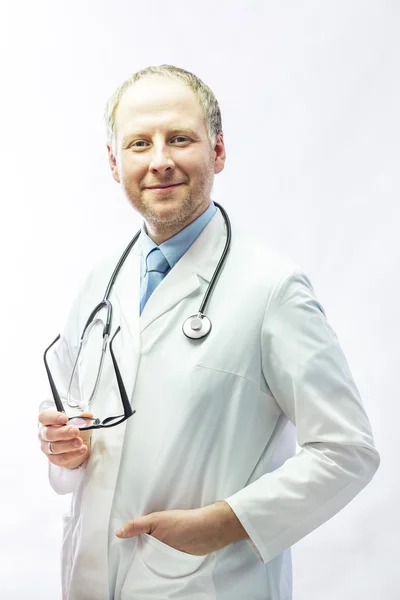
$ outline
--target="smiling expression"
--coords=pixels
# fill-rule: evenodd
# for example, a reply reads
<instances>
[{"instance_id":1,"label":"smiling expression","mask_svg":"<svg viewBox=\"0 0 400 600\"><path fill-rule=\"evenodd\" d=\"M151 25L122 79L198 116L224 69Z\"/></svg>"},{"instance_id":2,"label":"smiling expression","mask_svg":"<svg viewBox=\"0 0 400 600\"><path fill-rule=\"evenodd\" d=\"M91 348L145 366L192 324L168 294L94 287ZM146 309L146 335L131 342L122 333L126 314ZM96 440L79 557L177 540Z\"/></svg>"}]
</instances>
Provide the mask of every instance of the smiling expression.
<instances>
[{"instance_id":1,"label":"smiling expression","mask_svg":"<svg viewBox=\"0 0 400 600\"><path fill-rule=\"evenodd\" d=\"M198 217L209 205L214 176L224 168L225 152L222 132L218 134L214 149L210 144L205 123L203 110L192 90L181 82L167 77L149 76L133 84L122 96L116 112L114 153L110 146L107 147L113 178L122 185L125 194L132 205L144 218L149 235L158 243L161 238L167 239Z\"/></svg>"}]
</instances>

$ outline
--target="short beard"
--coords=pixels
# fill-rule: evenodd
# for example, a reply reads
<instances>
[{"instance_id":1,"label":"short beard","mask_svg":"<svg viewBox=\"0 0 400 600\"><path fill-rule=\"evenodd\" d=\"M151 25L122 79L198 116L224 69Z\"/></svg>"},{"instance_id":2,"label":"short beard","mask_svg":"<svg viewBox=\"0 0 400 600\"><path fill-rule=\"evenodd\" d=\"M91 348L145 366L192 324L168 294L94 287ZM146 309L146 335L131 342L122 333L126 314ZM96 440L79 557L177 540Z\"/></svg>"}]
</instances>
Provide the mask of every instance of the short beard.
<instances>
[{"instance_id":1,"label":"short beard","mask_svg":"<svg viewBox=\"0 0 400 600\"><path fill-rule=\"evenodd\" d=\"M180 229L187 223L190 218L197 210L204 200L199 198L196 203L190 194L181 205L178 213L166 215L164 218L159 214L150 206L142 203L140 207L140 211L145 221L160 233L163 234L173 230Z\"/></svg>"},{"instance_id":2,"label":"short beard","mask_svg":"<svg viewBox=\"0 0 400 600\"><path fill-rule=\"evenodd\" d=\"M142 198L133 198L125 186L125 194L130 202L141 215L145 221L159 233L163 235L180 230L190 222L190 218L198 209L203 203L205 204L210 201L213 184L213 178L203 174L197 188L199 195L195 198L193 194L190 194L183 200L178 213L167 213L164 218L154 210L150 203L148 203Z\"/></svg>"}]
</instances>

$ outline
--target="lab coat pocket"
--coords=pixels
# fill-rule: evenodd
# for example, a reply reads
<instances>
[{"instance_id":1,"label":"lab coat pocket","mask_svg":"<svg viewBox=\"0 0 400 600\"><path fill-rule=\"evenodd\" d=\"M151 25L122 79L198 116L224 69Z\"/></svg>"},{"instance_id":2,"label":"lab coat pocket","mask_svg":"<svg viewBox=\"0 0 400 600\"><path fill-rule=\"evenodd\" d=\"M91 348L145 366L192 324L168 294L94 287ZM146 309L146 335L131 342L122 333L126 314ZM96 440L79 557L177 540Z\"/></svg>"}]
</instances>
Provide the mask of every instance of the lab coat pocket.
<instances>
[{"instance_id":1,"label":"lab coat pocket","mask_svg":"<svg viewBox=\"0 0 400 600\"><path fill-rule=\"evenodd\" d=\"M62 518L63 520L63 530L61 550L61 573L62 595L63 600L68 599L69 589L69 583L71 578L72 562L72 543L73 521L73 516L64 514Z\"/></svg>"},{"instance_id":2,"label":"lab coat pocket","mask_svg":"<svg viewBox=\"0 0 400 600\"><path fill-rule=\"evenodd\" d=\"M151 535L143 534L138 537L131 567L127 575L121 594L121 600L131 600L140 598L140 600L157 600L171 598L176 600L215 600L216 596L212 576L215 559L215 553L204 556L197 556L185 553L168 546Z\"/></svg>"}]
</instances>

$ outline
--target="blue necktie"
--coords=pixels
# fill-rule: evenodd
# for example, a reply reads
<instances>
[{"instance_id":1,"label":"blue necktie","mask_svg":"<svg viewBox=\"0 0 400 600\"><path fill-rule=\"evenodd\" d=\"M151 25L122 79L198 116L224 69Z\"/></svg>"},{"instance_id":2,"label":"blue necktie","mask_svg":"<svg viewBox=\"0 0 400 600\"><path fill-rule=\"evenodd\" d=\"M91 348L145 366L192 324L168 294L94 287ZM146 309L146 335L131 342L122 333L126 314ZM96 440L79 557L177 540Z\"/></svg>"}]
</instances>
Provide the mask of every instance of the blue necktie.
<instances>
[{"instance_id":1,"label":"blue necktie","mask_svg":"<svg viewBox=\"0 0 400 600\"><path fill-rule=\"evenodd\" d=\"M140 314L142 314L144 307L151 295L170 269L170 265L160 249L158 248L154 248L148 253L146 260L146 273L143 279L141 288L141 292Z\"/></svg>"}]
</instances>

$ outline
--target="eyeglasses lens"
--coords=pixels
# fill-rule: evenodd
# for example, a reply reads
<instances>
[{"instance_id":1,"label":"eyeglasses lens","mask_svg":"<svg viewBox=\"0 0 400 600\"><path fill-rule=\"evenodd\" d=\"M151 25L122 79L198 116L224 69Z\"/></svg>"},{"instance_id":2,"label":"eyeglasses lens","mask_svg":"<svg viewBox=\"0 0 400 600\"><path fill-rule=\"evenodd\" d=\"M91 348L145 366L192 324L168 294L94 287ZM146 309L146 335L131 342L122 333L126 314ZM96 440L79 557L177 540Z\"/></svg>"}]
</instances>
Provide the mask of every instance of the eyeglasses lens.
<instances>
[{"instance_id":1,"label":"eyeglasses lens","mask_svg":"<svg viewBox=\"0 0 400 600\"><path fill-rule=\"evenodd\" d=\"M95 418L81 417L78 416L76 417L69 418L68 425L72 425L77 427L81 429L84 428L89 427L93 425L98 425L100 422L100 420Z\"/></svg>"}]
</instances>

